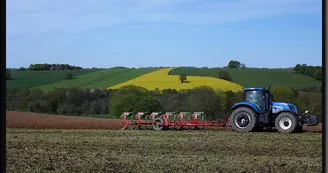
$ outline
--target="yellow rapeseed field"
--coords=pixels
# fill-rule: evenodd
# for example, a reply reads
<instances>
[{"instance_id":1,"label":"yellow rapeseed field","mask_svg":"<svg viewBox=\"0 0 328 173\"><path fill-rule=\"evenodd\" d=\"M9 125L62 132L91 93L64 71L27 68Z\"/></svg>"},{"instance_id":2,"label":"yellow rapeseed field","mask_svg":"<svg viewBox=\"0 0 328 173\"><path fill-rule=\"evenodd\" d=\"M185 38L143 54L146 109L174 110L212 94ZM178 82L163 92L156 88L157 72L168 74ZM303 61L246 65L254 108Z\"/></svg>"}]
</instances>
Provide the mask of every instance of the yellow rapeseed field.
<instances>
[{"instance_id":1,"label":"yellow rapeseed field","mask_svg":"<svg viewBox=\"0 0 328 173\"><path fill-rule=\"evenodd\" d=\"M153 90L157 88L161 90L166 89L174 89L178 90L183 89L189 89L197 87L206 85L211 87L216 90L219 89L224 91L229 90L234 91L238 91L242 90L242 86L239 85L235 83L220 79L212 77L189 76L187 76L187 82L182 84L179 80L179 75L168 75L168 73L174 68L165 68L167 69L163 69L153 72L149 73L133 79L114 86L108 88L115 89L117 89L123 86L130 85L134 85L138 86L143 87L149 90Z\"/></svg>"}]
</instances>

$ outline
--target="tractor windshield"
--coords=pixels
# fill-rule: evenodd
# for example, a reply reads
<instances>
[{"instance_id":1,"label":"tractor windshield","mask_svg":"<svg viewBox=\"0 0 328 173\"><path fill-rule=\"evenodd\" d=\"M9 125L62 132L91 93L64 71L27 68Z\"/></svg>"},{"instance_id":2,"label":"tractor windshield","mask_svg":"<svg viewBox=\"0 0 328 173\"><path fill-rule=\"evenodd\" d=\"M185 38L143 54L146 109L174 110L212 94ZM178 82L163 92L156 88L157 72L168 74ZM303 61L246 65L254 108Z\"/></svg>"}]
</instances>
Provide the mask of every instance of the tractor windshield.
<instances>
[{"instance_id":1,"label":"tractor windshield","mask_svg":"<svg viewBox=\"0 0 328 173\"><path fill-rule=\"evenodd\" d=\"M250 102L256 105L260 108L260 112L264 112L265 110L265 99L264 99L265 97L263 91L246 91L245 93L245 97L246 101Z\"/></svg>"}]
</instances>

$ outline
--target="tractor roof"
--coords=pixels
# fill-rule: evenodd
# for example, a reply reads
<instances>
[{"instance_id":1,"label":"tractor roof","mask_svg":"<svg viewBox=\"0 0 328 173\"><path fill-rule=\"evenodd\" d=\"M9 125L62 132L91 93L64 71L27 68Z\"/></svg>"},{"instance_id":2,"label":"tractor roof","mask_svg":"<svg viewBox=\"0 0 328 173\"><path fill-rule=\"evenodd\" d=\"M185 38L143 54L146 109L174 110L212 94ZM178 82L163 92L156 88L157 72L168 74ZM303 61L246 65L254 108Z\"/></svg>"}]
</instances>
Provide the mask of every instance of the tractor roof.
<instances>
[{"instance_id":1,"label":"tractor roof","mask_svg":"<svg viewBox=\"0 0 328 173\"><path fill-rule=\"evenodd\" d=\"M244 91L263 91L265 89L261 88L244 88Z\"/></svg>"}]
</instances>

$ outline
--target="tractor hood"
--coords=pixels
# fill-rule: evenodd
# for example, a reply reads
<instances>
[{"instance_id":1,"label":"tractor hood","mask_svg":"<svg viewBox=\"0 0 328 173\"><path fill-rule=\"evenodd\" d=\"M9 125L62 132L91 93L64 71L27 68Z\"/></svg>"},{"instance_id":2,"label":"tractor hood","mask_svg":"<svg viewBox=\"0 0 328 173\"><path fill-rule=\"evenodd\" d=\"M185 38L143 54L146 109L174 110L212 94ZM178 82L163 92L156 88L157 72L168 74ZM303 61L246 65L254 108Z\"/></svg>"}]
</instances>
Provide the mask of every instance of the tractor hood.
<instances>
[{"instance_id":1,"label":"tractor hood","mask_svg":"<svg viewBox=\"0 0 328 173\"><path fill-rule=\"evenodd\" d=\"M281 102L272 102L271 107L272 109L272 113L277 113L281 111L289 111L297 113L297 109L295 105L293 104Z\"/></svg>"}]
</instances>

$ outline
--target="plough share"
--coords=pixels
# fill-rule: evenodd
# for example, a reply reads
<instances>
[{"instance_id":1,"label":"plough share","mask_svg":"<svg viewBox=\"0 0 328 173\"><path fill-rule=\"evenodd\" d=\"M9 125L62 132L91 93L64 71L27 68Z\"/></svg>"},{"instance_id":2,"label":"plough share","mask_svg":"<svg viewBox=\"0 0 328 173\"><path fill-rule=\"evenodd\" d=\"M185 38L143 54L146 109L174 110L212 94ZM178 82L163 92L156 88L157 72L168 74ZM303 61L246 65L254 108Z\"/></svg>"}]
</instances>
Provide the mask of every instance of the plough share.
<instances>
[{"instance_id":1,"label":"plough share","mask_svg":"<svg viewBox=\"0 0 328 173\"><path fill-rule=\"evenodd\" d=\"M174 129L184 129L185 126L188 129L197 129L202 130L206 126L229 127L229 117L225 120L210 121L206 121L204 112L164 112L166 113L158 112L153 112L149 114L146 112L139 112L135 113L131 112L125 112L120 116L124 121L124 127L121 129L126 129L129 125L131 130L134 129L138 129L144 127L144 129L149 129L151 128L155 130Z\"/></svg>"}]
</instances>

